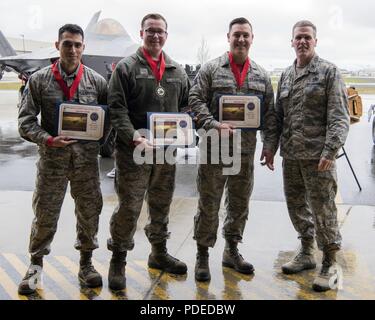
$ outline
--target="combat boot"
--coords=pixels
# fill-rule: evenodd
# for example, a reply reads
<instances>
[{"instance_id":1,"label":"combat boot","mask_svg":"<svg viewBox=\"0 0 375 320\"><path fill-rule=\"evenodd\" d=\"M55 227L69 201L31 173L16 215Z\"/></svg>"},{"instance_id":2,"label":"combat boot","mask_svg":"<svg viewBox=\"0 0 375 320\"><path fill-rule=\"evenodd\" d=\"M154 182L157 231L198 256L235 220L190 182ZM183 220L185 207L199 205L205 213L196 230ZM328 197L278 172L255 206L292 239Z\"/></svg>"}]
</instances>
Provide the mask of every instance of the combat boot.
<instances>
[{"instance_id":1,"label":"combat boot","mask_svg":"<svg viewBox=\"0 0 375 320\"><path fill-rule=\"evenodd\" d=\"M234 269L235 270L240 273L245 274L252 274L254 273L254 269L253 265L246 261L244 259L240 253L239 252L237 247L238 243L237 242L227 241L226 244L223 254L222 266Z\"/></svg>"},{"instance_id":2,"label":"combat boot","mask_svg":"<svg viewBox=\"0 0 375 320\"><path fill-rule=\"evenodd\" d=\"M92 256L92 251L80 251L80 266L78 276L81 285L91 288L101 287L102 285L102 278L100 274L95 269L93 265L91 260Z\"/></svg>"},{"instance_id":3,"label":"combat boot","mask_svg":"<svg viewBox=\"0 0 375 320\"><path fill-rule=\"evenodd\" d=\"M303 271L303 270L314 269L316 268L316 262L314 256L314 246L312 241L301 240L301 247L298 252L296 256L290 261L282 266L282 272L285 274L294 274Z\"/></svg>"},{"instance_id":4,"label":"combat boot","mask_svg":"<svg viewBox=\"0 0 375 320\"><path fill-rule=\"evenodd\" d=\"M164 242L156 243L152 244L152 251L150 255L149 254L148 265L149 267L165 271L169 273L181 275L186 274L187 270L186 264L170 255L167 251L166 245L166 241L162 241Z\"/></svg>"},{"instance_id":5,"label":"combat boot","mask_svg":"<svg viewBox=\"0 0 375 320\"><path fill-rule=\"evenodd\" d=\"M111 258L109 271L108 276L108 280L109 288L113 290L121 290L125 289L126 285L125 271L127 251L121 252L114 251Z\"/></svg>"},{"instance_id":6,"label":"combat boot","mask_svg":"<svg viewBox=\"0 0 375 320\"><path fill-rule=\"evenodd\" d=\"M321 292L327 291L333 289L337 289L341 284L342 278L342 274L341 269L336 262L336 255L337 249L332 249L334 250L329 250L323 251L323 258L322 267L318 275L314 280L312 287L314 291Z\"/></svg>"},{"instance_id":7,"label":"combat boot","mask_svg":"<svg viewBox=\"0 0 375 320\"><path fill-rule=\"evenodd\" d=\"M208 247L202 246L198 244L197 247L198 247L196 259L195 270L195 279L198 281L209 281L211 278L209 267L209 258Z\"/></svg>"},{"instance_id":8,"label":"combat boot","mask_svg":"<svg viewBox=\"0 0 375 320\"><path fill-rule=\"evenodd\" d=\"M42 279L43 257L32 257L31 259L31 263L24 277L18 287L18 293L22 295L30 295L36 292L36 288L37 289L41 287Z\"/></svg>"}]
</instances>

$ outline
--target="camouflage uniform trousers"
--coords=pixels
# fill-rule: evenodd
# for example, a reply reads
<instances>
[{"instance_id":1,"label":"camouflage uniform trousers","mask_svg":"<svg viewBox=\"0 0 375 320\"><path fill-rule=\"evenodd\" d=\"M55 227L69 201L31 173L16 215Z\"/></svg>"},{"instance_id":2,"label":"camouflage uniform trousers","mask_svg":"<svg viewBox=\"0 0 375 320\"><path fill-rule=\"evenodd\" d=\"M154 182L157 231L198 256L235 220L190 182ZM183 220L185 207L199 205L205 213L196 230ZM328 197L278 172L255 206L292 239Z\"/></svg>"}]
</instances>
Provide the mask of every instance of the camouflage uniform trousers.
<instances>
[{"instance_id":1,"label":"camouflage uniform trousers","mask_svg":"<svg viewBox=\"0 0 375 320\"><path fill-rule=\"evenodd\" d=\"M314 239L314 233L316 233L316 238L319 250L323 250L326 246L340 248L341 242L341 237L338 226L337 215L337 209L335 203L335 199L337 191L337 185L336 162L330 170L322 172L317 171L319 160L292 160L284 158L283 163L284 190L290 218L296 231L298 232L300 238L308 241Z\"/></svg>"},{"instance_id":2,"label":"camouflage uniform trousers","mask_svg":"<svg viewBox=\"0 0 375 320\"><path fill-rule=\"evenodd\" d=\"M249 200L253 189L254 173L254 150L248 154L241 154L241 171L236 175L223 175L223 165L219 164L201 164L198 171L197 182L199 198L197 214L194 218L194 238L198 244L205 246L214 247L217 239L217 232L219 224L219 210L224 189L225 187L225 198L226 214L222 231L223 237L227 240L235 242L241 242L249 211Z\"/></svg>"},{"instance_id":3,"label":"camouflage uniform trousers","mask_svg":"<svg viewBox=\"0 0 375 320\"><path fill-rule=\"evenodd\" d=\"M96 143L89 143L82 146L77 143L64 148L51 148L43 145L39 147L39 160L37 164L37 171L36 188L33 195L33 208L35 216L32 225L30 240L29 251L32 256L38 257L49 254L50 250L50 245L57 229L57 225L68 183L70 181L71 194L75 203L75 213L77 220L76 228L77 236L75 247L78 250L89 251L98 248L97 236L99 219L103 204L100 186L98 163L97 158L99 147Z\"/></svg>"},{"instance_id":4,"label":"camouflage uniform trousers","mask_svg":"<svg viewBox=\"0 0 375 320\"><path fill-rule=\"evenodd\" d=\"M115 154L116 166L115 187L119 203L114 211L110 221L110 228L111 238L107 241L108 250L122 252L134 249L134 236L145 196L148 206L148 221L144 229L147 237L150 243L159 243L169 238L168 226L169 220L169 211L173 196L175 184L175 165L163 164L145 164L139 165L134 162L133 157L133 149L129 147L126 151L117 149Z\"/></svg>"}]
</instances>

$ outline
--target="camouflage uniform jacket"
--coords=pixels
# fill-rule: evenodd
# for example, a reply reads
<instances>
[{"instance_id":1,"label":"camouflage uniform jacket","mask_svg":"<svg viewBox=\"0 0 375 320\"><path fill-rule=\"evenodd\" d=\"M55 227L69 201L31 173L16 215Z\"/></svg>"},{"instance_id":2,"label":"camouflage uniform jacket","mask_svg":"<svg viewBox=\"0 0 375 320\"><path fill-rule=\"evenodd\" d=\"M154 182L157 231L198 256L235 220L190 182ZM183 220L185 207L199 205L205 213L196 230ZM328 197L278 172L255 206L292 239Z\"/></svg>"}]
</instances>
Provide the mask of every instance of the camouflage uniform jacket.
<instances>
[{"instance_id":1,"label":"camouflage uniform jacket","mask_svg":"<svg viewBox=\"0 0 375 320\"><path fill-rule=\"evenodd\" d=\"M300 75L296 77L295 68L296 62L285 70L281 76L279 83L276 104L276 111L278 115L278 134L280 138L280 155L288 159L311 160L323 157L333 160L339 149L343 146L348 133L350 121L346 88L338 68L331 63L322 59L315 55L305 70Z\"/></svg>"},{"instance_id":2,"label":"camouflage uniform jacket","mask_svg":"<svg viewBox=\"0 0 375 320\"><path fill-rule=\"evenodd\" d=\"M18 123L20 135L25 139L33 142L39 145L45 145L49 137L56 135L57 113L57 105L66 99L61 89L52 72L51 66L48 66L33 74L29 79L23 94L19 110ZM107 100L107 84L104 78L96 72L88 67L84 66L84 72L77 90L74 97L74 101L84 104L106 104ZM69 87L71 85L77 73L79 68L77 68L76 72L68 76L62 70L59 65L60 72ZM37 117L41 112L41 121L39 125Z\"/></svg>"},{"instance_id":3,"label":"camouflage uniform jacket","mask_svg":"<svg viewBox=\"0 0 375 320\"><path fill-rule=\"evenodd\" d=\"M219 125L219 97L223 94L255 94L263 97L262 109L263 117L263 137L264 147L272 151L276 149L277 142L277 138L274 131L269 129L275 128L277 124L276 116L274 110L274 94L270 78L265 70L252 60L244 83L240 89L238 87L230 65L228 53L226 53L221 56L209 62L202 67L194 81L194 84L190 91L189 98L189 103L197 119L197 128L203 128L207 130L215 128ZM247 153L255 148L256 136L256 131L242 131L241 136L241 143L242 153Z\"/></svg>"},{"instance_id":4,"label":"camouflage uniform jacket","mask_svg":"<svg viewBox=\"0 0 375 320\"><path fill-rule=\"evenodd\" d=\"M187 106L190 84L185 71L179 65L163 52L166 64L165 71L161 80L160 84L165 90L165 96L159 97L156 93L157 83L151 69L143 55L142 48L139 48L136 53L123 59L118 63L110 81L108 99L112 124L117 132L117 145L122 144L131 145L137 129L147 129L147 112L178 112Z\"/></svg>"}]
</instances>

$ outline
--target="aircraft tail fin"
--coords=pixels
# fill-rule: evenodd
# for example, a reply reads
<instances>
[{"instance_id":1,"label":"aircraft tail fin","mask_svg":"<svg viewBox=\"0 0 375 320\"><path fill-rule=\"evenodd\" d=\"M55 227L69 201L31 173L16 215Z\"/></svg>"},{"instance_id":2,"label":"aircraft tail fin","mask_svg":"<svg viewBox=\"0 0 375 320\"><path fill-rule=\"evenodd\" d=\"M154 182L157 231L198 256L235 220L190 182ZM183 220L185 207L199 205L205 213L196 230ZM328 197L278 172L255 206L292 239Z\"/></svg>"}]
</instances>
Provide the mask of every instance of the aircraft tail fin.
<instances>
[{"instance_id":1,"label":"aircraft tail fin","mask_svg":"<svg viewBox=\"0 0 375 320\"><path fill-rule=\"evenodd\" d=\"M91 19L85 30L85 34L88 33L90 33L94 31L94 27L95 27L98 21L99 17L101 13L101 11L99 11L95 13Z\"/></svg>"},{"instance_id":2,"label":"aircraft tail fin","mask_svg":"<svg viewBox=\"0 0 375 320\"><path fill-rule=\"evenodd\" d=\"M12 46L10 44L1 31L0 32L0 56L4 57L17 55L16 54L16 53Z\"/></svg>"}]
</instances>

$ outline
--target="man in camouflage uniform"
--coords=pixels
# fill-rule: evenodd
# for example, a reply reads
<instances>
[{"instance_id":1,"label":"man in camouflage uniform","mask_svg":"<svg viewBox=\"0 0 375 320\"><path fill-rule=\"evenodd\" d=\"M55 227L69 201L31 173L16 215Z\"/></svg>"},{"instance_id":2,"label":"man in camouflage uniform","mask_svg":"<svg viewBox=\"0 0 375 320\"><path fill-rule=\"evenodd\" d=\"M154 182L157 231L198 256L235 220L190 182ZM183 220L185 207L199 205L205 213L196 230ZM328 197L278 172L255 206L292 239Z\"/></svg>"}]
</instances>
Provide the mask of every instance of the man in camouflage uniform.
<instances>
[{"instance_id":1,"label":"man in camouflage uniform","mask_svg":"<svg viewBox=\"0 0 375 320\"><path fill-rule=\"evenodd\" d=\"M281 76L278 87L276 109L278 116L278 135L280 139L280 153L283 158L284 189L290 217L301 241L301 248L293 260L282 266L282 271L287 274L296 273L306 269L314 269L316 265L313 254L314 233L316 233L316 238L319 249L323 251L323 265L319 275L314 279L313 288L317 291L325 291L331 289L330 280L332 284L337 278L336 252L340 249L341 237L338 227L336 206L334 202L337 190L337 181L335 157L339 149L344 145L349 129L349 116L346 89L338 68L331 63L322 59L315 53L316 40L316 28L310 21L300 21L294 25L293 30L292 46L296 53L297 58L293 65L286 69Z\"/></svg>"},{"instance_id":2,"label":"man in camouflage uniform","mask_svg":"<svg viewBox=\"0 0 375 320\"><path fill-rule=\"evenodd\" d=\"M223 266L230 267L241 273L248 274L253 273L254 269L252 265L244 260L238 251L237 244L241 242L248 214L249 199L253 188L253 166L256 143L256 131L243 131L241 135L241 165L240 172L234 175L223 174L224 163L216 164L211 163L205 164L200 164L197 181L199 196L198 211L195 217L194 238L197 242L197 258L195 268L195 278L199 281L211 280L208 259L208 247L214 247L216 240L219 221L218 213L224 188L226 189L226 217L224 222L223 233L226 243L222 262ZM222 134L233 134L233 126L219 122L219 112L218 97L223 94L232 94L236 95L253 94L262 96L264 121L263 126L264 140L262 158L266 157L269 169L273 169L268 157L273 150L267 150L274 145L269 128L276 127L276 117L274 113L274 95L270 79L265 70L247 57L253 38L252 26L246 18L237 18L229 23L228 41L230 45L230 51L204 65L199 72L189 95L189 104L197 118L197 128L202 128L206 130L216 129ZM234 75L233 64L243 75L243 83L239 84ZM210 144L207 149L211 151ZM244 69L247 64L248 70Z\"/></svg>"},{"instance_id":3,"label":"man in camouflage uniform","mask_svg":"<svg viewBox=\"0 0 375 320\"><path fill-rule=\"evenodd\" d=\"M115 154L116 161L115 186L118 197L119 203L112 216L110 223L111 237L108 241L108 249L113 252L108 277L110 289L119 290L126 287L125 270L127 251L132 250L134 246L134 235L145 195L147 196L149 219L145 229L146 234L152 246L152 250L148 260L148 266L176 274L185 274L187 270L186 264L173 257L167 253L166 241L169 237L168 227L169 215L169 210L173 195L175 180L175 165L166 164L137 164L132 157L136 146L141 147L153 153L153 146L145 137L141 136L138 130L147 128L147 112L178 112L187 105L189 84L185 71L162 50L167 38L167 22L160 14L148 14L142 19L140 34L144 45L134 54L125 58L118 63L110 81L109 90L109 105L112 125L117 130L117 136Z\"/></svg>"},{"instance_id":4,"label":"man in camouflage uniform","mask_svg":"<svg viewBox=\"0 0 375 320\"><path fill-rule=\"evenodd\" d=\"M91 287L97 287L102 285L102 278L92 265L91 261L92 251L98 247L97 237L99 217L102 207L102 199L99 178L98 162L99 142L78 142L56 134L55 126L57 122L56 115L56 105L68 99L52 71L57 69L67 87L71 87L75 80L82 74L78 87L71 99L78 103L85 104L95 103L106 104L107 94L107 85L105 79L94 71L84 66L81 74L81 59L84 48L84 35L80 26L68 24L60 28L58 40L55 45L60 54L60 58L53 66L49 66L37 72L30 77L24 92L20 106L18 119L20 135L25 139L39 145L39 159L37 165L37 173L36 186L33 197L33 207L35 215L32 226L29 249L31 256L31 264L18 289L20 294L30 294L35 292L35 286L36 272L40 272L43 265L43 256L49 254L51 243L55 234L63 200L66 192L68 182L70 180L71 194L75 202L75 214L77 218L77 239L74 247L80 251L80 260L79 279L82 284ZM36 118L41 112L41 124Z\"/></svg>"}]
</instances>

